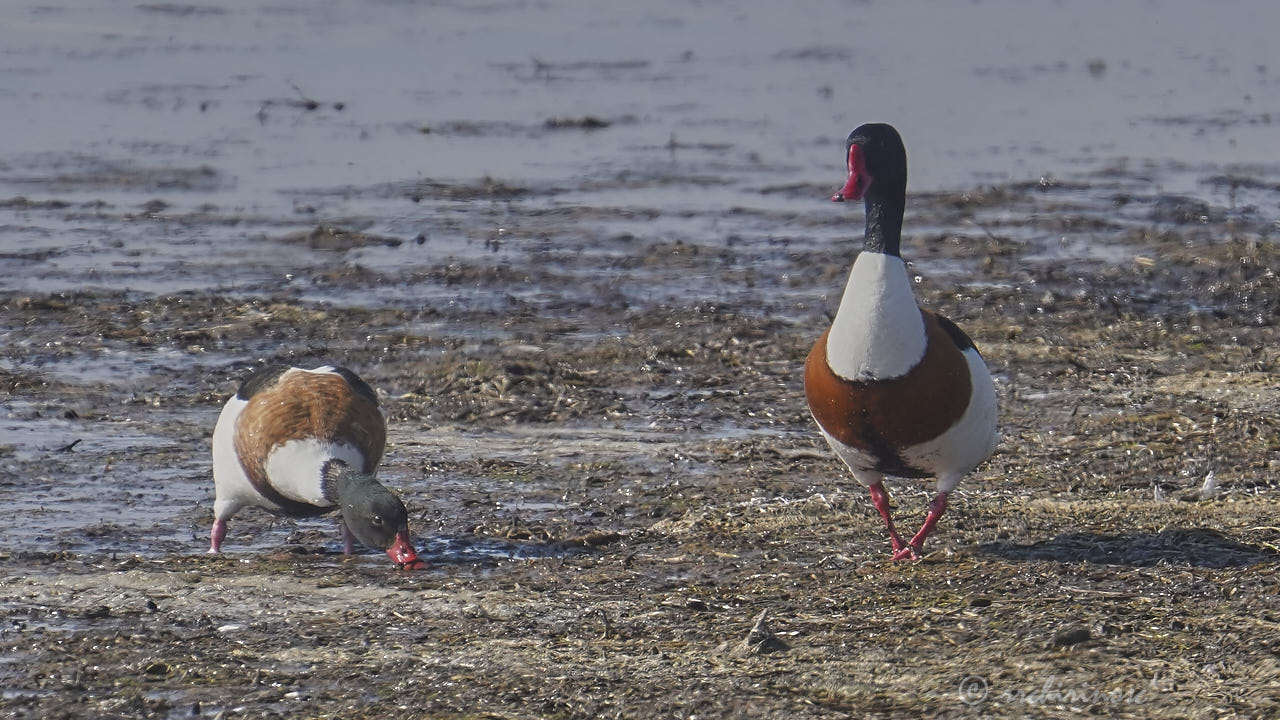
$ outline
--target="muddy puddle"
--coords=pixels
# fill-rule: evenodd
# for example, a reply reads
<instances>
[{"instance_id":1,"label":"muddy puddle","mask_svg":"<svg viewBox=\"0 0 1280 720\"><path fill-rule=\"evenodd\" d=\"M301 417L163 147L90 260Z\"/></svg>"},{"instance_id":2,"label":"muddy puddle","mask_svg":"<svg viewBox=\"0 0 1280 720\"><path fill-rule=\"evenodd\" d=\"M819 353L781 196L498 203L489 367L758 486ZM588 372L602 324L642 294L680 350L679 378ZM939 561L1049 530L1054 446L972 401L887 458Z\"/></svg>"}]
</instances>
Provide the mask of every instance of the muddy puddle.
<instances>
[{"instance_id":1,"label":"muddy puddle","mask_svg":"<svg viewBox=\"0 0 1280 720\"><path fill-rule=\"evenodd\" d=\"M1280 393L1277 389L1280 236L1280 60L1266 2L1211 9L1172 0L1131 7L996 0L928 8L884 2L650 4L586 7L555 2L419 3L386 0L368 3L11 3L0 10L0 97L8 111L0 159L0 509L0 715L7 717L438 717L443 718L1270 717L1279 711ZM904 247L922 304L957 320L979 344L998 383L1003 439L993 458L963 482L924 561L892 565L876 511L812 430L799 369L838 301L863 223L859 208L831 203L847 131L870 119L894 122L909 145L911 177ZM233 520L223 556L206 556L212 496L208 440L222 402L249 370L269 361L311 366L336 360L355 368L379 391L391 430L380 477L404 497L428 571L404 574L372 551L344 558L333 518L292 523L247 510ZM931 493L927 483L891 487L902 525L918 524Z\"/></svg>"}]
</instances>

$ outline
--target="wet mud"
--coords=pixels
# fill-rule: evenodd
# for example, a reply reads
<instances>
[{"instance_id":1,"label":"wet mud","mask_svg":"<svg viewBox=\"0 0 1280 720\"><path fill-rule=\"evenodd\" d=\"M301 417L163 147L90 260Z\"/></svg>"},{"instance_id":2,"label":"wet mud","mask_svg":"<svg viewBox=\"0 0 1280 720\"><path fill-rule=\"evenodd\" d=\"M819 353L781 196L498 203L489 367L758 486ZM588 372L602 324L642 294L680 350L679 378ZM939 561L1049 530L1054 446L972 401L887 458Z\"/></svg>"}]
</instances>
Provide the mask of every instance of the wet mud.
<instances>
[{"instance_id":1,"label":"wet mud","mask_svg":"<svg viewBox=\"0 0 1280 720\"><path fill-rule=\"evenodd\" d=\"M419 243L374 244L404 254L405 268L376 270L350 261L358 231L320 232L347 243L316 248L305 273L278 289L232 297L207 290L158 295L95 290L3 297L4 503L24 521L4 526L2 708L12 717L375 717L394 713L436 717L900 717L1094 713L1119 717L1264 716L1277 710L1280 538L1274 519L1280 459L1275 330L1279 257L1271 227L1210 203L1185 219L1168 208L1189 201L1127 194L1122 217L1094 199L1100 189L1035 185L913 197L908 228L962 228L909 233L902 252L915 263L921 302L966 326L998 378L1003 439L993 458L964 482L923 562L892 564L877 513L815 434L801 393L802 360L833 309L855 246L781 242L771 237L703 245L635 235L573 245L583 207L553 214L504 205L510 229L500 248L448 263L419 265ZM224 556L205 557L209 518L208 436L222 401L243 374L262 362L315 363L335 359L357 368L382 395L392 437L381 476L405 498L429 571L399 573L375 553L343 558L331 519L291 523L246 510L233 521ZM382 288L457 301L371 305L305 299L317 287L332 297L373 297ZM891 488L903 524L922 518L930 486L913 482ZM1094 248L1080 252L1014 238L1011 232L1053 234ZM788 191L798 204L822 202L815 187ZM293 248L311 230L267 239ZM763 212L760 226L788 222Z\"/></svg>"}]
</instances>

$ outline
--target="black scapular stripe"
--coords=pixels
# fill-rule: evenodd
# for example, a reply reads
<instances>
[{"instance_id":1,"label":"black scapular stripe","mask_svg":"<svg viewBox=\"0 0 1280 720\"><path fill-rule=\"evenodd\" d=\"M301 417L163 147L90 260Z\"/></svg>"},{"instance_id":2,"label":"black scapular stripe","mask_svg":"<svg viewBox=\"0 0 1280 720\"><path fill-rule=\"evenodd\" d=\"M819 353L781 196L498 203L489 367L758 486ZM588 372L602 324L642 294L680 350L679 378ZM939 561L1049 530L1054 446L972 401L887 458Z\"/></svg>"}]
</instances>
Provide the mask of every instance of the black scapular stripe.
<instances>
[{"instance_id":1,"label":"black scapular stripe","mask_svg":"<svg viewBox=\"0 0 1280 720\"><path fill-rule=\"evenodd\" d=\"M259 392L274 385L280 376L292 368L285 365L268 365L256 371L242 382L236 394L237 398L246 401Z\"/></svg>"}]
</instances>

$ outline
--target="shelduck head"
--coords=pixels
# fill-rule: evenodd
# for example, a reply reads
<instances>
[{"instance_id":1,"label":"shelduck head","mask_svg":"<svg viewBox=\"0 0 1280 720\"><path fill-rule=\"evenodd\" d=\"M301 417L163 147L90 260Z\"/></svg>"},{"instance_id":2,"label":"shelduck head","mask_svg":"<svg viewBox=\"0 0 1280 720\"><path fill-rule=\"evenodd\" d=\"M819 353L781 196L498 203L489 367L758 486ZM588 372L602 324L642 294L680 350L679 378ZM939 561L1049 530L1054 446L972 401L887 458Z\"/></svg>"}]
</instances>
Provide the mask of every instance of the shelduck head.
<instances>
[{"instance_id":1,"label":"shelduck head","mask_svg":"<svg viewBox=\"0 0 1280 720\"><path fill-rule=\"evenodd\" d=\"M337 498L344 525L354 538L368 547L384 550L394 563L406 569L421 569L426 563L419 559L410 539L407 510L399 498L371 476L353 469L340 461L332 461L324 468L324 481Z\"/></svg>"},{"instance_id":2,"label":"shelduck head","mask_svg":"<svg viewBox=\"0 0 1280 720\"><path fill-rule=\"evenodd\" d=\"M831 199L836 202L848 200L861 200L871 191L889 193L900 196L905 195L907 168L905 146L898 132L890 125L882 123L868 123L860 126L851 132L846 141L846 159L848 174L846 183Z\"/></svg>"}]
</instances>

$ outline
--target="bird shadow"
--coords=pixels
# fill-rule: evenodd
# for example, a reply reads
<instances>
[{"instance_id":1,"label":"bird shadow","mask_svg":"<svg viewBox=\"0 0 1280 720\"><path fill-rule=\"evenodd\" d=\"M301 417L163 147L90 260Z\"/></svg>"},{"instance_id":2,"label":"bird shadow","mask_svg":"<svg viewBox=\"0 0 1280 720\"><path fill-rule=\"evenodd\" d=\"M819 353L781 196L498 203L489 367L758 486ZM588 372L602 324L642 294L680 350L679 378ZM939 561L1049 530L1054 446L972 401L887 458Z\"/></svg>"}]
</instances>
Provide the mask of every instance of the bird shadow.
<instances>
[{"instance_id":1,"label":"bird shadow","mask_svg":"<svg viewBox=\"0 0 1280 720\"><path fill-rule=\"evenodd\" d=\"M1000 541L981 544L973 548L977 554L991 555L1015 562L1049 561L1106 565L1150 566L1162 563L1213 568L1239 567L1265 563L1280 563L1280 552L1271 547L1242 542L1219 530L1193 527L1158 531L1111 534L1084 532L1063 533L1051 539L1028 544Z\"/></svg>"},{"instance_id":2,"label":"bird shadow","mask_svg":"<svg viewBox=\"0 0 1280 720\"><path fill-rule=\"evenodd\" d=\"M610 531L592 531L583 535L554 538L508 538L499 536L471 534L421 536L415 539L421 558L432 564L457 565L493 564L501 561L519 559L555 559L598 552L600 548L619 542L625 537L622 533Z\"/></svg>"},{"instance_id":3,"label":"bird shadow","mask_svg":"<svg viewBox=\"0 0 1280 720\"><path fill-rule=\"evenodd\" d=\"M514 559L540 559L564 557L589 552L589 546L581 542L522 540L466 535L462 536L432 536L419 539L419 554L433 565L462 565L481 564Z\"/></svg>"},{"instance_id":4,"label":"bird shadow","mask_svg":"<svg viewBox=\"0 0 1280 720\"><path fill-rule=\"evenodd\" d=\"M580 537L557 541L518 540L468 535L460 536L415 536L413 543L419 557L428 567L449 566L494 567L505 561L562 558L594 552L596 546L607 543L585 542ZM371 572L377 572L386 565L386 556L382 551L356 544L351 555L344 554L340 542L330 542L322 545L288 544L253 556L271 562L298 563L315 567L338 567L354 561L362 565L367 564ZM206 556L217 561L229 556Z\"/></svg>"}]
</instances>

